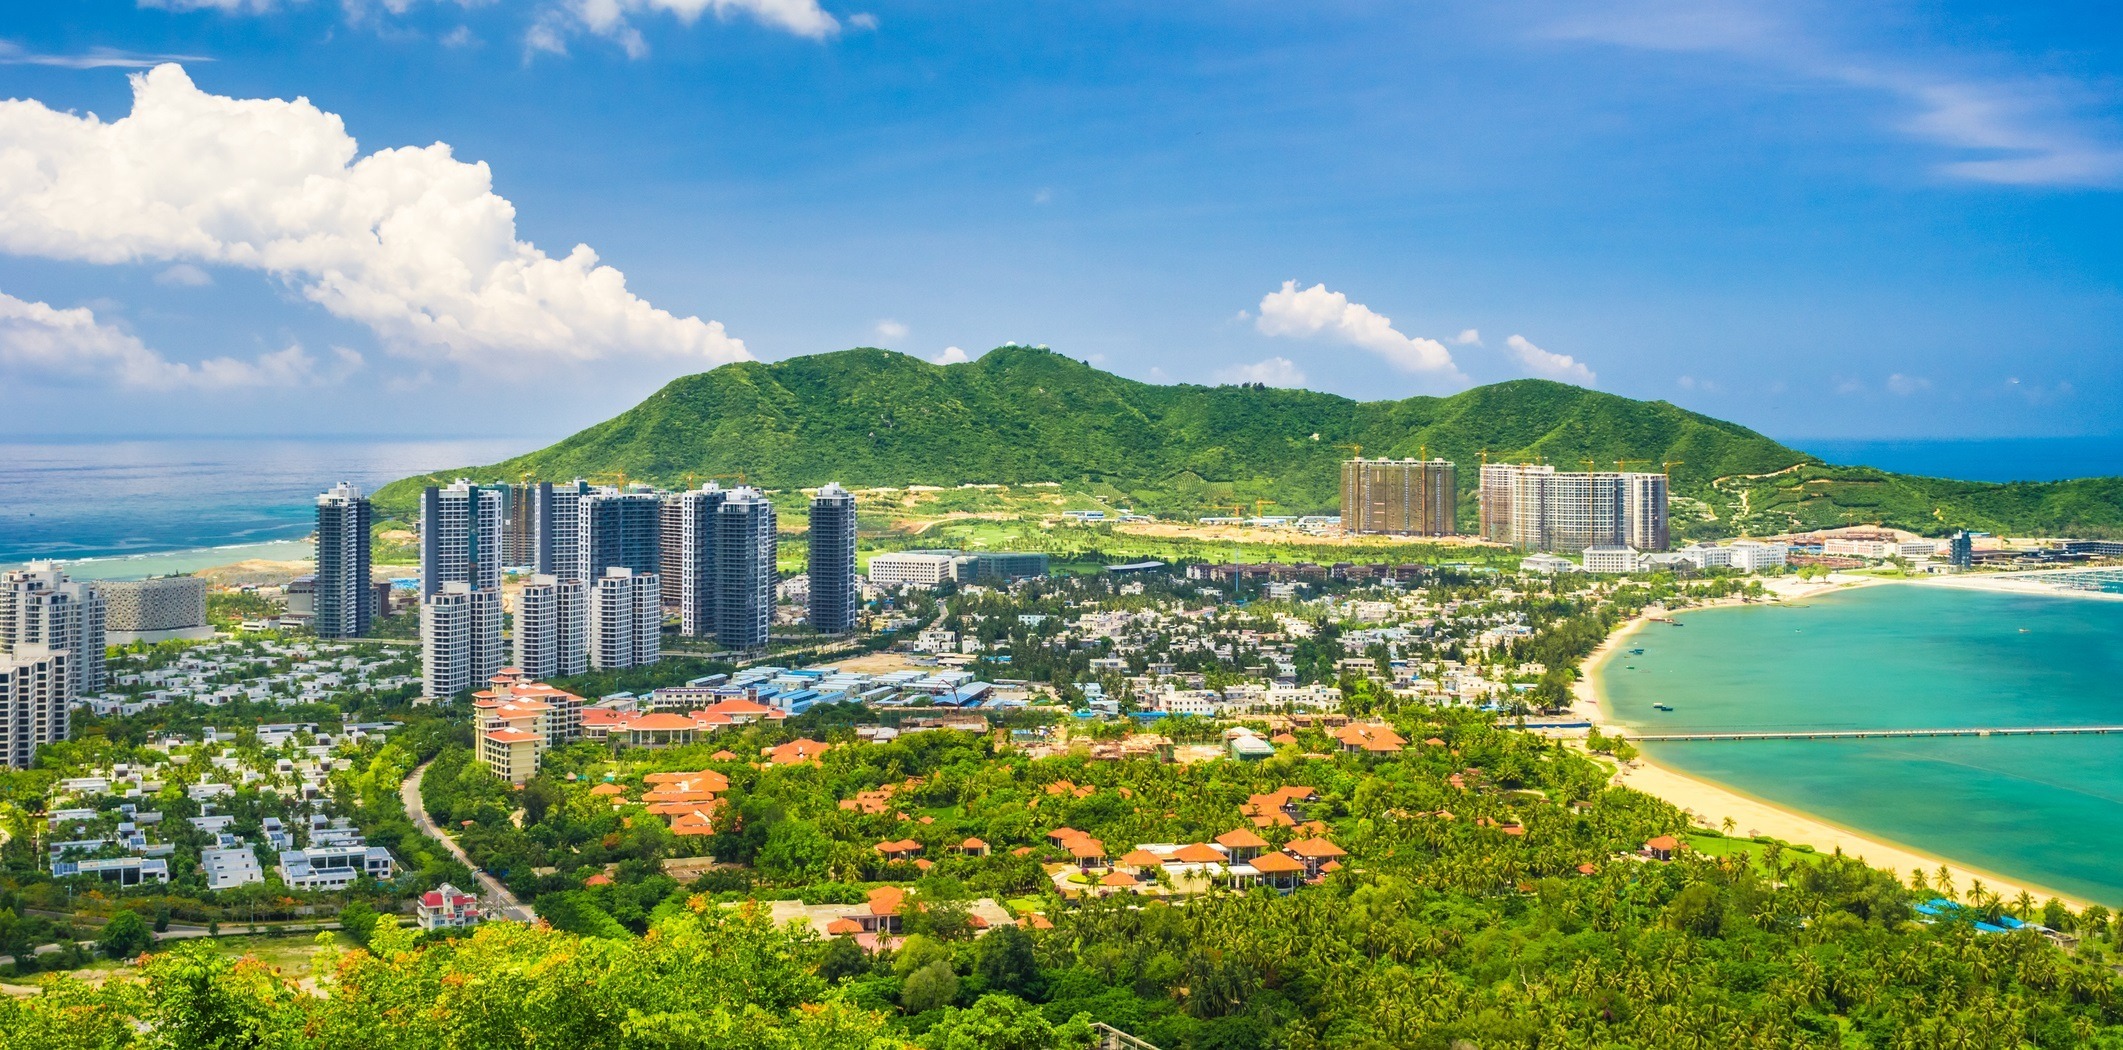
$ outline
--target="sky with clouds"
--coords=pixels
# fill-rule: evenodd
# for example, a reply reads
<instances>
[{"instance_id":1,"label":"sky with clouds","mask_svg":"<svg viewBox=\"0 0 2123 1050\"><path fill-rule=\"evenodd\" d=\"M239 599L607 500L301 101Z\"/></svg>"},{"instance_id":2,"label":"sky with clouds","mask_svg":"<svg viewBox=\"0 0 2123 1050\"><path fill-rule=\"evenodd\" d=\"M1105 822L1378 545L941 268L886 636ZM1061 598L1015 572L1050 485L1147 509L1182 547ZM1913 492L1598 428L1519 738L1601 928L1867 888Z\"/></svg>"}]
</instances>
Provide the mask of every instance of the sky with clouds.
<instances>
[{"instance_id":1,"label":"sky with clouds","mask_svg":"<svg viewBox=\"0 0 2123 1050\"><path fill-rule=\"evenodd\" d=\"M2113 434L2123 429L2123 27L2104 6L1746 2L983 4L805 0L72 0L11 14L0 33L0 435L318 434L558 437L623 409L672 377L724 364L876 344L952 365L1005 342L1036 343L1145 381L1303 385L1365 399L1444 393L1527 375L1676 403L1787 438Z\"/></svg>"}]
</instances>

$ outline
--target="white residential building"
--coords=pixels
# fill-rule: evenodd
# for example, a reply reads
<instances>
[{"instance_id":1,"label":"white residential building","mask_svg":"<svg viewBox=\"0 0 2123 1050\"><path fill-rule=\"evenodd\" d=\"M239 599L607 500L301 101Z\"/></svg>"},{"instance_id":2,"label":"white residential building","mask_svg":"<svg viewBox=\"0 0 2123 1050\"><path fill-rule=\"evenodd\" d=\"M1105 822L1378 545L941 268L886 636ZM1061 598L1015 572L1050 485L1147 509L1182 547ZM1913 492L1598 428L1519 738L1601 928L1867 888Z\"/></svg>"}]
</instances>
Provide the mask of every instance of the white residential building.
<instances>
[{"instance_id":1,"label":"white residential building","mask_svg":"<svg viewBox=\"0 0 2123 1050\"><path fill-rule=\"evenodd\" d=\"M201 850L200 866L206 878L209 889L217 891L264 881L263 871L253 850L248 844L238 844L230 847Z\"/></svg>"},{"instance_id":2,"label":"white residential building","mask_svg":"<svg viewBox=\"0 0 2123 1050\"><path fill-rule=\"evenodd\" d=\"M416 921L422 930L467 927L479 923L483 917L476 897L465 893L448 882L424 894L417 902Z\"/></svg>"},{"instance_id":3,"label":"white residential building","mask_svg":"<svg viewBox=\"0 0 2123 1050\"><path fill-rule=\"evenodd\" d=\"M380 880L389 879L396 873L395 861L384 847L353 844L281 852L277 869L282 879L290 888L306 890L339 890L345 888L364 875Z\"/></svg>"},{"instance_id":4,"label":"white residential building","mask_svg":"<svg viewBox=\"0 0 2123 1050\"><path fill-rule=\"evenodd\" d=\"M1726 548L1729 553L1730 564L1734 568L1752 572L1787 565L1789 548L1784 544L1742 539L1735 541Z\"/></svg>"},{"instance_id":5,"label":"white residential building","mask_svg":"<svg viewBox=\"0 0 2123 1050\"><path fill-rule=\"evenodd\" d=\"M1583 553L1585 572L1599 574L1622 574L1636 571L1639 551L1627 546L1597 546L1585 549Z\"/></svg>"},{"instance_id":6,"label":"white residential building","mask_svg":"<svg viewBox=\"0 0 2123 1050\"><path fill-rule=\"evenodd\" d=\"M445 583L437 593L423 601L421 609L421 630L423 647L425 696L445 701L469 690L480 688L505 662L502 640L502 604L499 591L475 589L465 582Z\"/></svg>"},{"instance_id":7,"label":"white residential building","mask_svg":"<svg viewBox=\"0 0 2123 1050\"><path fill-rule=\"evenodd\" d=\"M38 746L67 739L69 732L69 708L63 685L70 676L68 666L72 658L70 652L25 652L15 656L0 655L0 768L27 769L32 765Z\"/></svg>"},{"instance_id":8,"label":"white residential building","mask_svg":"<svg viewBox=\"0 0 2123 1050\"><path fill-rule=\"evenodd\" d=\"M868 564L868 576L873 585L890 590L905 586L932 588L961 578L961 565L972 561L957 550L898 551L873 555Z\"/></svg>"},{"instance_id":9,"label":"white residential building","mask_svg":"<svg viewBox=\"0 0 2123 1050\"><path fill-rule=\"evenodd\" d=\"M582 674L589 668L589 588L583 581L561 578L547 573L530 576L519 593L514 628L514 665L530 678L541 679Z\"/></svg>"},{"instance_id":10,"label":"white residential building","mask_svg":"<svg viewBox=\"0 0 2123 1050\"><path fill-rule=\"evenodd\" d=\"M662 618L660 576L654 573L638 573L629 568L611 567L595 582L589 594L588 636L590 666L601 671L653 664L659 661Z\"/></svg>"},{"instance_id":11,"label":"white residential building","mask_svg":"<svg viewBox=\"0 0 2123 1050\"><path fill-rule=\"evenodd\" d=\"M467 583L475 590L497 590L500 585L507 498L506 486L480 486L461 479L447 488L429 486L423 491L421 531L422 597L434 596L447 583Z\"/></svg>"}]
</instances>

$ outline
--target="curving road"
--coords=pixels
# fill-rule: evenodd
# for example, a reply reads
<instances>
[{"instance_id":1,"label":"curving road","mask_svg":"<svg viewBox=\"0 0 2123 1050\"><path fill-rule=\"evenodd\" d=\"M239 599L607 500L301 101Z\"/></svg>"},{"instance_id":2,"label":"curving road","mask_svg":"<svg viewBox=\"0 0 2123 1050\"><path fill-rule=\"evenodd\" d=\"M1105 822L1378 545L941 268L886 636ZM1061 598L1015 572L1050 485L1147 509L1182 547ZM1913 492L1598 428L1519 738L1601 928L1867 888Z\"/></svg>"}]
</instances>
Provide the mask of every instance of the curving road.
<instances>
[{"instance_id":1,"label":"curving road","mask_svg":"<svg viewBox=\"0 0 2123 1050\"><path fill-rule=\"evenodd\" d=\"M490 914L497 914L510 920L528 923L535 920L534 911L521 903L505 885L475 864L453 838L433 822L422 803L421 782L430 763L422 763L401 784L400 793L408 818L421 833L440 842L456 860L472 871L483 897L492 902L498 902L498 907L490 908Z\"/></svg>"}]
</instances>

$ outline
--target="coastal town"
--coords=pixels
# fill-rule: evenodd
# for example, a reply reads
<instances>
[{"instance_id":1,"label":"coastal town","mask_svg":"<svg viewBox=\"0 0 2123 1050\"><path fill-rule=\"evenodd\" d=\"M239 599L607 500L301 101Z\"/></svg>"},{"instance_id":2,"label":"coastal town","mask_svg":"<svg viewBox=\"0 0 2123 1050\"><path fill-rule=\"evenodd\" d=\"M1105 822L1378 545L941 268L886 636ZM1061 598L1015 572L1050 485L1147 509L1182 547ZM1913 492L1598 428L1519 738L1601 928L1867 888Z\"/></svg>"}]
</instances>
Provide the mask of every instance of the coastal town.
<instances>
[{"instance_id":1,"label":"coastal town","mask_svg":"<svg viewBox=\"0 0 2123 1050\"><path fill-rule=\"evenodd\" d=\"M0 954L17 978L82 966L128 914L149 919L142 947L170 938L282 936L333 927L358 940L381 920L449 939L489 922L530 920L582 936L629 936L684 900L764 904L772 918L878 959L1079 921L1101 902L1324 893L1339 873L1399 871L1405 842L1431 842L1426 877L1473 888L1548 878L1604 880L1655 867L1767 854L1814 866L1860 857L1927 891L1950 867L1646 764L1587 673L1641 630L1693 608L1782 602L1900 579L2023 580L1984 569L2096 563L2117 553L2098 543L2010 543L1962 534L1937 541L1875 529L1691 544L1667 552L1591 545L1576 556L1456 538L1406 505L1332 527L1395 537L1398 557L1384 561L1137 561L1052 573L1044 552L858 550L857 496L830 486L813 496L807 572L786 578L754 528L707 555L756 554L757 584L702 569L684 527L647 549L680 581L669 591L649 566L603 566L592 606L568 580L599 568L584 560L550 573L478 559L480 549L547 556L553 532L512 541L511 521L550 522L551 507L514 514L510 499L552 496L463 485L429 490L419 563L460 579L413 579L419 639L359 630L409 616L396 581L316 574L213 591L197 578L161 577L151 618L44 565L8 575L15 601L39 600L126 639L68 702L71 728L10 779L1 816L13 856ZM2115 942L2102 908L1954 866L1974 897L1913 902L1919 924L1962 908L1980 930L2028 929L2099 954ZM598 535L640 519L684 522L694 495L580 488L576 550L622 549ZM330 526L371 516L343 487L319 500L319 566L368 562L368 549L332 552ZM506 586L506 618L456 613ZM1265 518L1203 527L1304 531L1312 524ZM892 1005L919 1014L929 993L907 978ZM1075 514L1060 529L1112 530ZM610 614L642 599L656 615Z\"/></svg>"}]
</instances>

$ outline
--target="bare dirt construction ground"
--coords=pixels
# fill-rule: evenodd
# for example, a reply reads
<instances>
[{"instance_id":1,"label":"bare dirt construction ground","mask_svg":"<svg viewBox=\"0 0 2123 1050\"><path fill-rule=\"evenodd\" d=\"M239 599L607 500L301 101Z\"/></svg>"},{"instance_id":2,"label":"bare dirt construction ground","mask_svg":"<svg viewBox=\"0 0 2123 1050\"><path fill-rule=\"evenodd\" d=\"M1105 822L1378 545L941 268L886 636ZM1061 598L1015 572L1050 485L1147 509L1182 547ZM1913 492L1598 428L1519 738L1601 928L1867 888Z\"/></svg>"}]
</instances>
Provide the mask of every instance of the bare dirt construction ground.
<instances>
[{"instance_id":1,"label":"bare dirt construction ground","mask_svg":"<svg viewBox=\"0 0 2123 1050\"><path fill-rule=\"evenodd\" d=\"M880 652L839 659L830 659L826 662L845 672L868 674L882 674L906 670L933 671L937 669L933 663L926 665L915 664L906 654L893 652Z\"/></svg>"}]
</instances>

